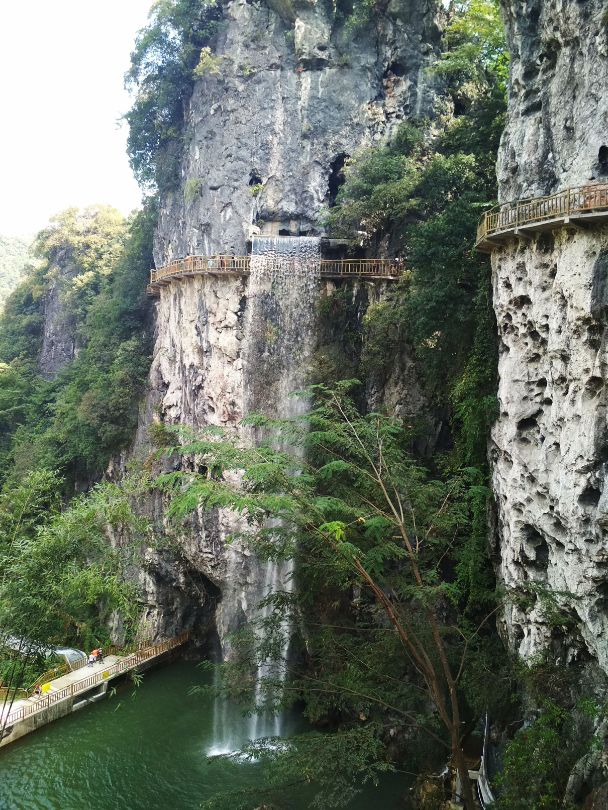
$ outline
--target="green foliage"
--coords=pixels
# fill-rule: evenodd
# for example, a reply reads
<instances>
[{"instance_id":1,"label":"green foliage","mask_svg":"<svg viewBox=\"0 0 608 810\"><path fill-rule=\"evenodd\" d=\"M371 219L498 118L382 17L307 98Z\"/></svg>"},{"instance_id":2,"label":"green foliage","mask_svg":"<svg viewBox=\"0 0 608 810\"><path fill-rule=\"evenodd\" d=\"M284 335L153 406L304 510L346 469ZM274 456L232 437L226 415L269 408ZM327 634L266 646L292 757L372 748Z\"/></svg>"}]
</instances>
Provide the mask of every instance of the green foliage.
<instances>
[{"instance_id":1,"label":"green foliage","mask_svg":"<svg viewBox=\"0 0 608 810\"><path fill-rule=\"evenodd\" d=\"M187 204L191 204L196 197L200 195L202 187L202 182L200 178L191 177L187 181L184 187L184 199Z\"/></svg>"},{"instance_id":2,"label":"green foliage","mask_svg":"<svg viewBox=\"0 0 608 810\"><path fill-rule=\"evenodd\" d=\"M130 443L136 423L138 402L144 387L149 365L150 339L146 329L149 307L145 294L148 271L152 265L151 244L156 214L153 201L127 224L111 209L89 209L81 215L73 209L59 216L37 239L39 263L9 299L0 326L0 373L5 383L0 394L0 422L4 428L0 451L6 462L2 474L10 473L15 480L33 468L62 469L69 483L88 481L101 471L111 456ZM74 361L49 382L39 378L37 366L41 344L44 295L50 284L60 284L60 298L73 319L69 328L73 329L80 349Z\"/></svg>"},{"instance_id":3,"label":"green foliage","mask_svg":"<svg viewBox=\"0 0 608 810\"><path fill-rule=\"evenodd\" d=\"M374 0L353 0L350 11L345 18L345 27L348 34L353 35L363 30L369 26L373 20Z\"/></svg>"},{"instance_id":4,"label":"green foliage","mask_svg":"<svg viewBox=\"0 0 608 810\"><path fill-rule=\"evenodd\" d=\"M495 318L492 306L490 284L490 267L480 270L481 275L474 305L475 331L470 352L461 375L456 381L450 394L457 439L458 454L465 464L476 464L483 468L486 462L487 443L490 427L498 414L498 404L496 394L497 380L496 357L496 331ZM486 284L482 283L484 273L486 277Z\"/></svg>"},{"instance_id":5,"label":"green foliage","mask_svg":"<svg viewBox=\"0 0 608 810\"><path fill-rule=\"evenodd\" d=\"M467 0L455 3L454 14L444 34L444 51L441 61L436 69L438 73L448 77L460 85L470 83L474 86L466 88L469 93L483 93L487 91L488 86L497 86L499 92L504 93L508 76L509 57L500 14L499 0Z\"/></svg>"},{"instance_id":6,"label":"green foliage","mask_svg":"<svg viewBox=\"0 0 608 810\"><path fill-rule=\"evenodd\" d=\"M30 266L23 280L10 295L0 316L0 357L3 362L10 362L18 358L25 362L32 361L38 356L42 344L45 284L45 272L42 266Z\"/></svg>"},{"instance_id":7,"label":"green foliage","mask_svg":"<svg viewBox=\"0 0 608 810\"><path fill-rule=\"evenodd\" d=\"M464 471L445 480L434 477L408 453L410 437L397 422L377 414L360 415L348 393L354 385L345 381L332 388L313 386L314 408L303 418L282 421L255 417L250 421L268 437L268 443L248 448L214 430L165 452L202 459L206 472L172 472L159 477L158 486L171 497L169 515L179 523L196 509L228 508L242 515L248 528L237 536L264 558L295 557L300 581L297 596L277 592L267 598L274 611L256 642L251 633L234 647L242 654L237 676L227 678L230 695L248 699L249 673L256 657L281 654L285 615L291 612L297 624L305 623L307 640L305 663L292 669L287 689L268 676L263 690L271 706L303 700L307 717L314 722L340 717L339 737L343 730L369 720L385 731L395 726L401 738L414 731L442 745L447 743L436 713L430 709L428 694L430 676L423 677L404 652L403 637L392 629L389 615L426 651L432 671L439 666L440 651L431 628L436 621L451 663L463 678L475 667L467 652L483 647L483 626L494 610L493 582L478 578L477 546L471 551L472 527L486 496L478 471ZM430 705L444 691L440 685Z\"/></svg>"},{"instance_id":8,"label":"green foliage","mask_svg":"<svg viewBox=\"0 0 608 810\"><path fill-rule=\"evenodd\" d=\"M389 352L389 347L398 345L404 340L407 333L406 316L403 305L404 298L402 288L408 284L410 280L406 280L399 283L399 287L391 289L386 297L381 301L369 307L364 318L364 336L361 369L365 378L384 383L393 366L394 359Z\"/></svg>"},{"instance_id":9,"label":"green foliage","mask_svg":"<svg viewBox=\"0 0 608 810\"><path fill-rule=\"evenodd\" d=\"M127 149L134 173L143 187L165 189L173 187L177 178L177 163L180 151L184 106L190 97L195 77L204 73L217 74L218 66L209 46L218 30L221 14L220 5L213 0L157 0L152 7L148 24L138 35L125 81L128 88L135 92L133 106L125 116L129 126Z\"/></svg>"},{"instance_id":10,"label":"green foliage","mask_svg":"<svg viewBox=\"0 0 608 810\"><path fill-rule=\"evenodd\" d=\"M539 717L532 723L518 732L505 751L503 771L499 780L499 795L496 805L497 810L554 810L559 807L565 810L574 810L573 805L563 801L567 780L576 761L586 753L591 742L591 735L584 741L577 740L577 730L573 722L571 713L548 699L542 707Z\"/></svg>"},{"instance_id":11,"label":"green foliage","mask_svg":"<svg viewBox=\"0 0 608 810\"><path fill-rule=\"evenodd\" d=\"M418 174L418 161L422 155L422 133L419 128L409 124L403 124L393 144L380 149L366 150L353 158L344 168L346 181L339 191L336 207L329 212L328 224L337 235L351 235L353 230L362 231L371 239L374 234L393 228L395 223L413 208L412 198Z\"/></svg>"},{"instance_id":12,"label":"green foliage","mask_svg":"<svg viewBox=\"0 0 608 810\"><path fill-rule=\"evenodd\" d=\"M122 252L127 230L127 225L121 213L112 207L99 205L80 210L72 207L51 218L51 225L37 235L34 246L35 253L42 262L49 280L54 280L59 274L61 268L73 268L66 291L66 302L78 317L83 314L92 297L99 291L102 279L110 274Z\"/></svg>"},{"instance_id":13,"label":"green foliage","mask_svg":"<svg viewBox=\"0 0 608 810\"><path fill-rule=\"evenodd\" d=\"M314 361L313 382L331 384L342 377L353 377L358 376L363 337L360 326L359 304L351 289L345 287L336 290L319 299L317 306L317 321L316 325L317 345Z\"/></svg>"},{"instance_id":14,"label":"green foliage","mask_svg":"<svg viewBox=\"0 0 608 810\"><path fill-rule=\"evenodd\" d=\"M89 645L94 638L107 638L104 622L113 610L119 610L126 621L133 617L132 589L121 581L125 554L131 555L131 548L125 544L119 552L108 543L107 532L112 529L126 531L144 528L143 522L132 514L128 494L109 484L99 485L88 496L75 499L66 510L60 512L58 498L61 482L56 473L40 470L26 476L18 486L4 488L0 502L0 624L5 633L47 644L77 643Z\"/></svg>"},{"instance_id":15,"label":"green foliage","mask_svg":"<svg viewBox=\"0 0 608 810\"><path fill-rule=\"evenodd\" d=\"M472 250L479 214L495 195L494 162L504 118L507 51L495 0L472 0L452 6L454 13L445 35L446 54L436 69L447 82L459 114L448 121L441 132L431 135L423 122L404 125L390 144L355 156L345 169L346 181L329 216L329 225L337 234L362 233L373 250L381 242L402 259L409 272L407 281L391 291L385 302L369 310L362 359L363 372L383 382L394 363L395 345L409 346L409 354L413 351L428 394L438 409L451 411L458 463L485 466L485 442L496 411L496 332L490 301L490 288L488 264Z\"/></svg>"},{"instance_id":16,"label":"green foliage","mask_svg":"<svg viewBox=\"0 0 608 810\"><path fill-rule=\"evenodd\" d=\"M4 487L0 497L0 651L6 637L22 639L26 645L24 655L0 655L3 680L9 691L4 695L4 706L9 708L18 688L29 683L34 670L40 671L40 647L72 645L87 649L108 641L108 621L112 615L120 615L126 636L133 633L136 617L136 596L133 586L125 582L123 573L134 561L133 546L128 540L147 529L145 523L131 511L130 492L109 484L99 485L85 497L76 498L61 512L59 494L63 484L56 472L37 470L25 476L18 485ZM122 534L122 542L114 547L108 541L109 531ZM0 739L3 730L0 722Z\"/></svg>"},{"instance_id":17,"label":"green foliage","mask_svg":"<svg viewBox=\"0 0 608 810\"><path fill-rule=\"evenodd\" d=\"M200 53L199 60L193 72L196 78L201 78L207 75L216 76L221 76L221 71L220 69L222 57L214 55L209 47L202 47Z\"/></svg>"}]
</instances>

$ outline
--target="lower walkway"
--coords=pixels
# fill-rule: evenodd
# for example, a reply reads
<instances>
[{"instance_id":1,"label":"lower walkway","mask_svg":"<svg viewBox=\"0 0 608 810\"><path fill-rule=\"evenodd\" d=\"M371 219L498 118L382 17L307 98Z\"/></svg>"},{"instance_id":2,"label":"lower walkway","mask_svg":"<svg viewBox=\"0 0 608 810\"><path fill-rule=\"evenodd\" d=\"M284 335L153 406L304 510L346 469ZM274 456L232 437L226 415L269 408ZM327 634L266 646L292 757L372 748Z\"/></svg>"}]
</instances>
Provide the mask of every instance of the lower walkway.
<instances>
[{"instance_id":1,"label":"lower walkway","mask_svg":"<svg viewBox=\"0 0 608 810\"><path fill-rule=\"evenodd\" d=\"M174 638L155 644L141 645L135 652L124 655L109 655L103 661L82 667L52 680L42 685L42 694L38 697L33 696L15 701L12 706L2 709L0 703L0 747L21 737L38 727L67 714L86 703L103 696L110 681L130 671L135 671L183 644L188 640L188 632Z\"/></svg>"}]
</instances>

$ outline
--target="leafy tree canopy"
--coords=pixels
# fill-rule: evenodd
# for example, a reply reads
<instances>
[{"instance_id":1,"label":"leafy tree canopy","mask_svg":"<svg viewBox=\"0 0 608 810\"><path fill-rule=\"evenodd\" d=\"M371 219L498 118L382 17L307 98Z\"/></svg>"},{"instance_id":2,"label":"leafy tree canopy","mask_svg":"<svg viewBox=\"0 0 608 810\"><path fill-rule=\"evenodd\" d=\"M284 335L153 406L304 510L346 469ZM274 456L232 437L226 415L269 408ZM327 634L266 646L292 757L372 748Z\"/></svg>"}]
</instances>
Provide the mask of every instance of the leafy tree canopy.
<instances>
[{"instance_id":1,"label":"leafy tree canopy","mask_svg":"<svg viewBox=\"0 0 608 810\"><path fill-rule=\"evenodd\" d=\"M180 520L198 508L228 508L242 514L251 527L240 537L264 557L296 557L300 581L296 598L283 592L270 596L275 610L255 656L279 655L286 611L294 614L296 624L306 625L307 651L304 666L293 665L287 690L277 690L276 675L267 677L263 691L270 702L303 700L310 720L339 716L344 729L373 719L376 737L396 726L402 739L409 731L433 739L436 751L451 751L456 767L462 765L462 722L476 718L461 681L473 666L473 655L484 642L482 630L494 611L493 581L484 572L485 558L476 551L477 537L472 529L475 499L485 502L487 491L477 470L467 470L444 481L433 476L408 453L408 435L397 422L377 414L360 415L348 394L350 382L331 388L319 385L312 390L316 406L302 419L282 421L254 418L252 422L270 436L268 443L248 448L211 430L196 440L168 451L199 459L207 472L178 472L162 475L158 485L171 495L170 515ZM251 659L228 680L242 698ZM318 605L332 593L338 603L332 608ZM241 651L251 650L251 638L242 640ZM274 448L293 447L293 452Z\"/></svg>"},{"instance_id":2,"label":"leafy tree canopy","mask_svg":"<svg viewBox=\"0 0 608 810\"><path fill-rule=\"evenodd\" d=\"M147 327L149 304L144 291L152 262L151 245L156 212L153 200L127 223L113 209L93 208L79 214L75 209L62 213L36 240L38 264L32 268L23 283L11 294L0 322L0 370L4 383L0 400L0 421L4 427L0 448L6 460L3 471L16 480L33 468L62 469L70 482L88 481L102 470L110 457L131 442L136 423L138 402L143 391L150 360L150 337ZM41 348L45 298L50 285L59 283L61 300L73 319L70 328L80 349L75 359L51 381L41 379L37 363Z\"/></svg>"},{"instance_id":3,"label":"leafy tree canopy","mask_svg":"<svg viewBox=\"0 0 608 810\"><path fill-rule=\"evenodd\" d=\"M190 97L194 81L194 72L216 33L221 19L220 5L214 0L157 0L151 10L148 25L139 32L131 59L131 66L125 77L126 87L135 92L133 106L125 116L129 129L127 149L133 171L143 187L164 189L172 186L177 177L176 164L179 148L174 148L181 143L184 108Z\"/></svg>"}]
</instances>

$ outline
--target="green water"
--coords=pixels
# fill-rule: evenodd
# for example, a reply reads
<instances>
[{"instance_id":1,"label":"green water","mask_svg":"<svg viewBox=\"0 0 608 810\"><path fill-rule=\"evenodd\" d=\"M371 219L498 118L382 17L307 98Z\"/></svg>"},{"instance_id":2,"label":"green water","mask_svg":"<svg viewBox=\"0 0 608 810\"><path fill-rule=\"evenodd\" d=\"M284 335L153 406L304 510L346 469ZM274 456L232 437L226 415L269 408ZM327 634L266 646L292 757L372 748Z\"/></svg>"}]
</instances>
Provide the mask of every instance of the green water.
<instances>
[{"instance_id":1,"label":"green water","mask_svg":"<svg viewBox=\"0 0 608 810\"><path fill-rule=\"evenodd\" d=\"M194 663L179 662L147 672L138 690L128 683L119 688L115 696L85 708L0 750L0 810L188 810L199 807L201 802L227 789L255 784L260 778L260 766L223 761L219 764L209 764L206 755L214 744L214 709L212 696L187 694L190 687L203 681L204 677ZM352 810L396 810L402 806L399 796L404 789L401 781L392 780L380 789L369 791L352 805ZM233 723L240 723L243 740L247 735L247 720L232 712ZM294 810L308 807L305 799L299 804L289 803L287 807Z\"/></svg>"}]
</instances>

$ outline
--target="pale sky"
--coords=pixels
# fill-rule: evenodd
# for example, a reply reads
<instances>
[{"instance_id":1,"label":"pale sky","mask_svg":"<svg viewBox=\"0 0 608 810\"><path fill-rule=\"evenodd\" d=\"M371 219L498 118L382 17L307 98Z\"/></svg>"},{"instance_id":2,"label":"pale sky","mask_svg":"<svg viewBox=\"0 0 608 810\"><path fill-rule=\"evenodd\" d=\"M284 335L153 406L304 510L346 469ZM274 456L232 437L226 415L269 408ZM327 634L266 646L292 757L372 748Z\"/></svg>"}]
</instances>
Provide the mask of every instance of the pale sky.
<instances>
[{"instance_id":1,"label":"pale sky","mask_svg":"<svg viewBox=\"0 0 608 810\"><path fill-rule=\"evenodd\" d=\"M127 126L118 127L117 121L129 106L129 96L123 88L123 75L127 69L136 31L145 25L152 0L0 0L0 235L30 235L44 227L51 216L67 207L103 203L112 204L126 214L139 205L141 195L129 168L125 150Z\"/></svg>"}]
</instances>

